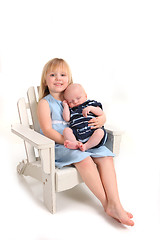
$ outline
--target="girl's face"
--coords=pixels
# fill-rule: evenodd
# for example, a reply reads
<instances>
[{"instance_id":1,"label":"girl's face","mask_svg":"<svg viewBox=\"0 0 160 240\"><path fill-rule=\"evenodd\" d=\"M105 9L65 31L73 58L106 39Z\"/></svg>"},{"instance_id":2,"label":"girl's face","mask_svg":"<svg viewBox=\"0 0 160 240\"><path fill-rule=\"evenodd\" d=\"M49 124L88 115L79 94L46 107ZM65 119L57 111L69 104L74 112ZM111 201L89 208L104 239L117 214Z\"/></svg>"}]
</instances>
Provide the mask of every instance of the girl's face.
<instances>
[{"instance_id":1,"label":"girl's face","mask_svg":"<svg viewBox=\"0 0 160 240\"><path fill-rule=\"evenodd\" d=\"M48 87L50 94L54 95L54 94L58 93L62 93L67 87L69 82L68 74L62 69L60 68L58 68L54 70L47 73L46 80L46 84Z\"/></svg>"}]
</instances>

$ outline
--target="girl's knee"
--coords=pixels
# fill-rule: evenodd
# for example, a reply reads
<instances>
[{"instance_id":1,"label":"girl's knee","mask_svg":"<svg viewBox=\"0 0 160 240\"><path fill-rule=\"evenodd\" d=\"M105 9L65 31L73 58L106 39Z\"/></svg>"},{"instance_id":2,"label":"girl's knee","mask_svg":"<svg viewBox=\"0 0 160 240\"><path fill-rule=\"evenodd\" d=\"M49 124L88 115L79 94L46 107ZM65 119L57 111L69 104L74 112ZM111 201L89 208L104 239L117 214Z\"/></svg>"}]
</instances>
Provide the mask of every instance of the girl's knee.
<instances>
[{"instance_id":1,"label":"girl's knee","mask_svg":"<svg viewBox=\"0 0 160 240\"><path fill-rule=\"evenodd\" d=\"M83 170L87 169L88 171L92 166L93 168L93 164L95 167L95 164L91 157L87 157L87 158L79 162L74 164L77 169L83 169Z\"/></svg>"},{"instance_id":2,"label":"girl's knee","mask_svg":"<svg viewBox=\"0 0 160 240\"><path fill-rule=\"evenodd\" d=\"M96 164L98 166L103 166L105 162L112 161L113 161L113 157L111 156L104 156L106 157L94 158L95 165Z\"/></svg>"}]
</instances>

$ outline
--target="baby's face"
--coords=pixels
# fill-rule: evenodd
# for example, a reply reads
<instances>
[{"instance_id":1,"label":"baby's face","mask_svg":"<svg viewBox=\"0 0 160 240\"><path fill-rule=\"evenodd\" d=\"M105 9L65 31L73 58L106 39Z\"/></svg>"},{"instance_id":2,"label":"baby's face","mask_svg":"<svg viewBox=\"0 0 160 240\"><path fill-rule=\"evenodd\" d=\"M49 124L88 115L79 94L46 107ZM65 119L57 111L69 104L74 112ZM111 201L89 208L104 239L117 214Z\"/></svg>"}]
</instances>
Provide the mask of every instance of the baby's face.
<instances>
[{"instance_id":1,"label":"baby's face","mask_svg":"<svg viewBox=\"0 0 160 240\"><path fill-rule=\"evenodd\" d=\"M87 100L87 96L83 89L79 88L74 88L76 89L70 89L70 91L68 91L65 97L65 99L66 99L69 106L71 108L78 106L85 102Z\"/></svg>"}]
</instances>

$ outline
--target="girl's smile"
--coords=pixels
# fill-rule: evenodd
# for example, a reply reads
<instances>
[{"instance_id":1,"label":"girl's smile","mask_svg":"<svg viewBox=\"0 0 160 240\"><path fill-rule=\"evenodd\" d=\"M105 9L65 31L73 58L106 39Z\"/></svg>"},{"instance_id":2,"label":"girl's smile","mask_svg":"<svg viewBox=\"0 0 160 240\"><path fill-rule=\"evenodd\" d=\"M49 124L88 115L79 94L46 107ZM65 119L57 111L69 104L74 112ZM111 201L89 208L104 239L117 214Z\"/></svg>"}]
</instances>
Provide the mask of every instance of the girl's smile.
<instances>
[{"instance_id":1,"label":"girl's smile","mask_svg":"<svg viewBox=\"0 0 160 240\"><path fill-rule=\"evenodd\" d=\"M61 82L57 82L53 84L56 86L62 86L64 84Z\"/></svg>"}]
</instances>

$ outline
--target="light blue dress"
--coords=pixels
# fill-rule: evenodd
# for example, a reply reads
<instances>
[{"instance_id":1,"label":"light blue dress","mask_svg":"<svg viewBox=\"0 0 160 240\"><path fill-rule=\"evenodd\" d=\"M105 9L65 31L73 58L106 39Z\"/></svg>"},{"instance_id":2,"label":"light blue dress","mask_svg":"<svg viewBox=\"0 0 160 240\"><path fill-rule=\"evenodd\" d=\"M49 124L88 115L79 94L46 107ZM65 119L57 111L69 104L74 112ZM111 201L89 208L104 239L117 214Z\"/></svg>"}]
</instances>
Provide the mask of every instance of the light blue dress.
<instances>
[{"instance_id":1,"label":"light blue dress","mask_svg":"<svg viewBox=\"0 0 160 240\"><path fill-rule=\"evenodd\" d=\"M103 146L96 148L90 149L84 152L83 152L79 150L74 150L63 147L65 146L60 144L55 144L55 163L56 167L61 168L68 165L81 161L89 156L96 158L97 157L111 156L113 157L115 156L107 147ZM68 125L68 123L63 120L63 115L62 117L63 110L63 106L61 101L54 99L54 97L50 94L43 98L48 102L50 108L50 112L52 121L52 128L59 132L59 133L63 135L63 131ZM39 131L43 134L41 130Z\"/></svg>"}]
</instances>

